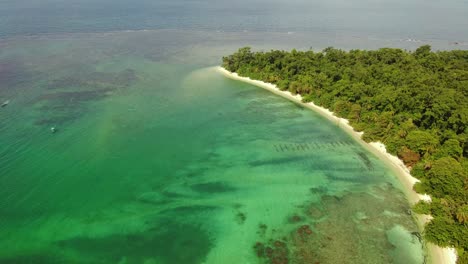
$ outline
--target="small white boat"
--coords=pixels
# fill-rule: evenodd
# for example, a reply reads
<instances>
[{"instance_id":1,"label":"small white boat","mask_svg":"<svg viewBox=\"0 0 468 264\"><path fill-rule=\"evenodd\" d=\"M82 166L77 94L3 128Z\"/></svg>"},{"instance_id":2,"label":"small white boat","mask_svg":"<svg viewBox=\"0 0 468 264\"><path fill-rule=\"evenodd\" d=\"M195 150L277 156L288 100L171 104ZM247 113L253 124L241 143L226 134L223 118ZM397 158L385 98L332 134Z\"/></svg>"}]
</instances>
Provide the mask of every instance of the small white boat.
<instances>
[{"instance_id":1,"label":"small white boat","mask_svg":"<svg viewBox=\"0 0 468 264\"><path fill-rule=\"evenodd\" d=\"M58 130L54 127L51 127L50 129L52 133L56 133L57 131Z\"/></svg>"},{"instance_id":2,"label":"small white boat","mask_svg":"<svg viewBox=\"0 0 468 264\"><path fill-rule=\"evenodd\" d=\"M1 107L3 107L7 106L10 102L9 100L6 101L1 104Z\"/></svg>"}]
</instances>

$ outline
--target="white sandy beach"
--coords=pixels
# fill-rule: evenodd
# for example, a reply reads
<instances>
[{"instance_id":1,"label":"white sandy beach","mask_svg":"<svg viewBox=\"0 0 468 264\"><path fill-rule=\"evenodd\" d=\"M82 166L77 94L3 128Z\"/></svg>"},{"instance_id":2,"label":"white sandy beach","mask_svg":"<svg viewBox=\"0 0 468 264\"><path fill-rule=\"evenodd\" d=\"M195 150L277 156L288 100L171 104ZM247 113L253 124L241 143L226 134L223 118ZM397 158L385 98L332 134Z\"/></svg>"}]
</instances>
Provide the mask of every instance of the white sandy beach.
<instances>
[{"instance_id":1,"label":"white sandy beach","mask_svg":"<svg viewBox=\"0 0 468 264\"><path fill-rule=\"evenodd\" d=\"M322 107L318 106L311 102L307 103L302 102L302 95L294 95L288 91L281 91L276 85L240 76L236 73L232 73L221 67L216 67L216 70L228 78L244 82L263 88L303 106L313 110L335 123L354 138L358 142L380 158L394 171L405 188L405 193L412 205L420 200L431 200L430 196L426 194L422 195L417 193L413 190L413 185L419 180L411 176L410 171L398 157L390 154L386 151L385 145L379 142L374 142L368 143L361 139L363 132L356 132L349 124L349 120L335 116L334 113ZM457 255L454 248L443 248L428 244L428 251L431 262L435 264L456 264ZM419 215L418 219L421 229L424 223L430 220L430 216Z\"/></svg>"}]
</instances>

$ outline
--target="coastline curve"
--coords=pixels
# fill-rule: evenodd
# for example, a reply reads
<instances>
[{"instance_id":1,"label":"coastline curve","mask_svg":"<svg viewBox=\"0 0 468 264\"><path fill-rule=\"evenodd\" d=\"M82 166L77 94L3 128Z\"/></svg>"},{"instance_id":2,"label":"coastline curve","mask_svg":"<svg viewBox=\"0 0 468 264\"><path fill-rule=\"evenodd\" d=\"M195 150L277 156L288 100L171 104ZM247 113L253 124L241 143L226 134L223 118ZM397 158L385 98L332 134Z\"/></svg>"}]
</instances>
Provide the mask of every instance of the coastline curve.
<instances>
[{"instance_id":1,"label":"coastline curve","mask_svg":"<svg viewBox=\"0 0 468 264\"><path fill-rule=\"evenodd\" d=\"M273 93L316 112L330 121L334 123L351 136L358 143L378 157L394 172L404 188L404 192L409 201L412 205L421 200L431 201L431 197L426 194L420 194L413 190L413 186L418 180L411 175L409 170L399 158L387 152L385 145L380 142L373 142L367 143L362 138L363 132L358 132L350 125L348 120L334 115L334 113L327 109L317 105L312 102L304 103L300 94L294 95L288 91L282 91L274 84L252 79L247 77L243 77L234 72L231 72L220 66L215 66L214 69L229 79L245 82L267 90ZM436 264L442 263L451 264L456 264L457 256L455 248L443 248L426 242L430 262ZM423 231L424 224L431 220L431 215L416 215L418 226Z\"/></svg>"}]
</instances>

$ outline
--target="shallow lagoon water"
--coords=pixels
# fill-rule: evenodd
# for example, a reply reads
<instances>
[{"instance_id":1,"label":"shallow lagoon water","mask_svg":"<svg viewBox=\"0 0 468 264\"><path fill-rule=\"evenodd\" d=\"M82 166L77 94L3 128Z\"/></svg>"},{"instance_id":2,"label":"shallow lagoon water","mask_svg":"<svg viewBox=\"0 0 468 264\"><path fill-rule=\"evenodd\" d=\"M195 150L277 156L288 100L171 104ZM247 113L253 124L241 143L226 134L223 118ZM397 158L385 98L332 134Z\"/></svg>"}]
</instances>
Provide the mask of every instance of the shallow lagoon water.
<instances>
[{"instance_id":1,"label":"shallow lagoon water","mask_svg":"<svg viewBox=\"0 0 468 264\"><path fill-rule=\"evenodd\" d=\"M423 263L424 247L413 233L419 230L408 212L409 205L397 180L387 167L354 141L335 124L306 109L257 87L227 79L212 69L222 56L245 44L251 43L258 48L278 47L289 48L299 39L311 39L307 36L296 36L292 39L278 33L259 35L232 33L205 33L186 31L140 31L88 34L70 34L41 37L20 37L3 40L0 56L0 98L12 100L8 106L1 109L0 142L0 183L0 263L284 263L286 259L291 263ZM58 133L50 133L51 126L57 127Z\"/></svg>"}]
</instances>

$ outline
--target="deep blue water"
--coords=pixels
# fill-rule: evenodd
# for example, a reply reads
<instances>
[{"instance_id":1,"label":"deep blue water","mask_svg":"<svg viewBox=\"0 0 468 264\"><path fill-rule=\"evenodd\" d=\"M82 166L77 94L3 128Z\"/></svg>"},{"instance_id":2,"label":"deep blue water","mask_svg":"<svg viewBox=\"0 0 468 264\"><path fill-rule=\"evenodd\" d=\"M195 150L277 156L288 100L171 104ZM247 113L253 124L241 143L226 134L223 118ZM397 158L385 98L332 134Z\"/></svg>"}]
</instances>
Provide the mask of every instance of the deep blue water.
<instances>
[{"instance_id":1,"label":"deep blue water","mask_svg":"<svg viewBox=\"0 0 468 264\"><path fill-rule=\"evenodd\" d=\"M274 1L260 0L251 1L245 0L234 1L228 0L192 0L162 1L138 0L134 1L120 0L43 0L2 0L0 4L0 37L26 35L86 32L98 32L151 29L179 29L233 31L304 32L317 33L349 34L364 37L387 37L420 40L434 39L462 43L468 41L468 0L437 1L431 0L398 1L386 0L357 0L353 1L337 0L328 1L310 0Z\"/></svg>"}]
</instances>

